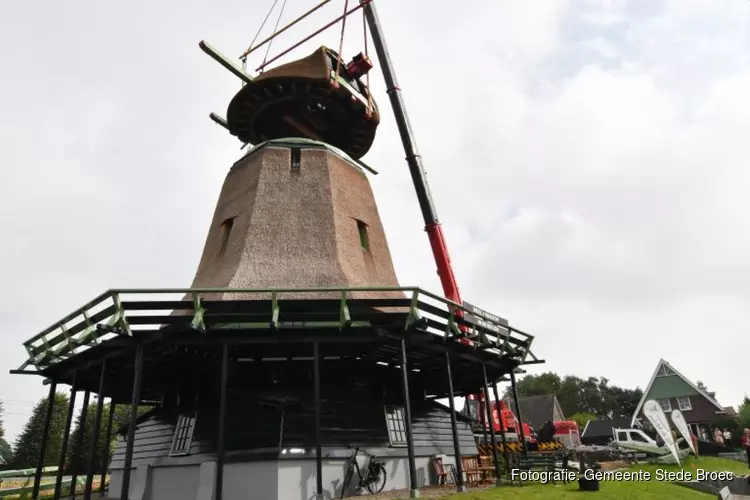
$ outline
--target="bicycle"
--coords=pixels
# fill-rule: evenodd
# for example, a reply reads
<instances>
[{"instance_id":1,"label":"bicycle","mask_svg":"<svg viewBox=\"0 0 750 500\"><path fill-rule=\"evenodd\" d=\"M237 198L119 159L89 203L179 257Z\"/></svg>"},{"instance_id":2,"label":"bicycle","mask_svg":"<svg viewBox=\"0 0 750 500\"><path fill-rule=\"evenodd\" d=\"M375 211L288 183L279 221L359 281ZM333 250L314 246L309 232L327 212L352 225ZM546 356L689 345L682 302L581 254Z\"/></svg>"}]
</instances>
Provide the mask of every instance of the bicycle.
<instances>
[{"instance_id":1,"label":"bicycle","mask_svg":"<svg viewBox=\"0 0 750 500\"><path fill-rule=\"evenodd\" d=\"M374 455L367 452L357 447L350 447L355 451L350 459L342 487L340 499L344 499L355 469L359 478L358 488L365 488L372 494L380 493L384 489L387 478L387 474L384 461L379 459ZM357 461L357 456L360 451L364 454L369 457L369 462L363 474Z\"/></svg>"}]
</instances>

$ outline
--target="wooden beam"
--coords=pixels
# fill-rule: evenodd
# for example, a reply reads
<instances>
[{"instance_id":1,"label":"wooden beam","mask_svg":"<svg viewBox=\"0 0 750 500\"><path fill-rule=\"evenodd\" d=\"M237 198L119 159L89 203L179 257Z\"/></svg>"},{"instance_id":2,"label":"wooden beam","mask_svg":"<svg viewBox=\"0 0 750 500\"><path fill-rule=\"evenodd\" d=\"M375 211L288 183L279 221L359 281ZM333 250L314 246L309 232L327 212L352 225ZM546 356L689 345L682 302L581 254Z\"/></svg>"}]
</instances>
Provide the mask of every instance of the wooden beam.
<instances>
[{"instance_id":1,"label":"wooden beam","mask_svg":"<svg viewBox=\"0 0 750 500\"><path fill-rule=\"evenodd\" d=\"M41 372L33 370L9 370L10 375L33 375L44 376Z\"/></svg>"},{"instance_id":2,"label":"wooden beam","mask_svg":"<svg viewBox=\"0 0 750 500\"><path fill-rule=\"evenodd\" d=\"M228 131L230 130L229 127L228 123L226 119L217 114L213 112L209 114L209 117L212 121L226 129Z\"/></svg>"},{"instance_id":3,"label":"wooden beam","mask_svg":"<svg viewBox=\"0 0 750 500\"><path fill-rule=\"evenodd\" d=\"M202 50L226 69L246 83L252 83L253 78L249 75L239 66L231 60L222 54L205 41L200 41L199 46Z\"/></svg>"}]
</instances>

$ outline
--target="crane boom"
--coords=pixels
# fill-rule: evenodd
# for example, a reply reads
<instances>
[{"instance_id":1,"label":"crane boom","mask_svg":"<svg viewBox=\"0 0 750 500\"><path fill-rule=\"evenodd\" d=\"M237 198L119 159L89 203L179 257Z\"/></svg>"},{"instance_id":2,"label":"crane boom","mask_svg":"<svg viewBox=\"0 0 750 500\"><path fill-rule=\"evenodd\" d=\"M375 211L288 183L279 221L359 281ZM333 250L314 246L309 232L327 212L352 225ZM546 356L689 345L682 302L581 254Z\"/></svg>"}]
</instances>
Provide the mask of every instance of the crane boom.
<instances>
[{"instance_id":1,"label":"crane boom","mask_svg":"<svg viewBox=\"0 0 750 500\"><path fill-rule=\"evenodd\" d=\"M387 87L388 94L406 156L407 162L415 189L438 272L445 297L454 302L462 304L461 296L453 269L444 235L430 191L422 159L418 151L401 92L384 38L378 15L372 0L364 6L365 15ZM460 309L456 314L461 316ZM466 338L461 341L470 342Z\"/></svg>"}]
</instances>

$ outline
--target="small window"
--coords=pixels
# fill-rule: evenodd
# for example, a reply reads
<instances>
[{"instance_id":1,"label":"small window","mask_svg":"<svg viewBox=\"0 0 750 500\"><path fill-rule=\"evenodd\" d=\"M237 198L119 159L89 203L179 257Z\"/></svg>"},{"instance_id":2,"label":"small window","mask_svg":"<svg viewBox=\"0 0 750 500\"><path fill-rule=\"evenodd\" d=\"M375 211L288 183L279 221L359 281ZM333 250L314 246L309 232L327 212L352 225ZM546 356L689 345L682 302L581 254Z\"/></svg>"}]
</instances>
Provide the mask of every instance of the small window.
<instances>
[{"instance_id":1,"label":"small window","mask_svg":"<svg viewBox=\"0 0 750 500\"><path fill-rule=\"evenodd\" d=\"M649 442L645 439L645 437L639 433L635 432L630 432L629 434L632 441L637 442L641 442L645 443Z\"/></svg>"},{"instance_id":2,"label":"small window","mask_svg":"<svg viewBox=\"0 0 750 500\"><path fill-rule=\"evenodd\" d=\"M463 413L473 420L478 422L478 402L474 400L467 400L464 409Z\"/></svg>"},{"instance_id":3,"label":"small window","mask_svg":"<svg viewBox=\"0 0 750 500\"><path fill-rule=\"evenodd\" d=\"M385 413L389 439L391 446L407 446L405 426L404 407L386 406L385 409Z\"/></svg>"},{"instance_id":4,"label":"small window","mask_svg":"<svg viewBox=\"0 0 750 500\"><path fill-rule=\"evenodd\" d=\"M185 414L181 414L178 419L170 452L170 456L181 456L189 454L196 422L196 413L194 412Z\"/></svg>"},{"instance_id":5,"label":"small window","mask_svg":"<svg viewBox=\"0 0 750 500\"><path fill-rule=\"evenodd\" d=\"M690 430L698 439L702 439L699 424L688 424Z\"/></svg>"},{"instance_id":6,"label":"small window","mask_svg":"<svg viewBox=\"0 0 750 500\"><path fill-rule=\"evenodd\" d=\"M667 398L663 398L665 399L661 399L657 400L663 411L666 412L672 411L671 403L669 399Z\"/></svg>"},{"instance_id":7,"label":"small window","mask_svg":"<svg viewBox=\"0 0 750 500\"><path fill-rule=\"evenodd\" d=\"M219 251L219 256L224 254L228 245L229 240L232 228L233 228L234 217L224 220L221 225L220 230L221 245Z\"/></svg>"},{"instance_id":8,"label":"small window","mask_svg":"<svg viewBox=\"0 0 750 500\"><path fill-rule=\"evenodd\" d=\"M299 171L301 164L301 148L291 148L291 171Z\"/></svg>"},{"instance_id":9,"label":"small window","mask_svg":"<svg viewBox=\"0 0 750 500\"><path fill-rule=\"evenodd\" d=\"M362 248L369 251L369 240L367 230L367 226L363 221L357 220L356 222L361 245Z\"/></svg>"},{"instance_id":10,"label":"small window","mask_svg":"<svg viewBox=\"0 0 750 500\"><path fill-rule=\"evenodd\" d=\"M617 440L623 442L627 442L628 440L628 433L623 431L619 431L617 434Z\"/></svg>"},{"instance_id":11,"label":"small window","mask_svg":"<svg viewBox=\"0 0 750 500\"><path fill-rule=\"evenodd\" d=\"M689 396L684 396L686 397L678 397L677 399L679 411L688 411L692 410L691 402Z\"/></svg>"}]
</instances>

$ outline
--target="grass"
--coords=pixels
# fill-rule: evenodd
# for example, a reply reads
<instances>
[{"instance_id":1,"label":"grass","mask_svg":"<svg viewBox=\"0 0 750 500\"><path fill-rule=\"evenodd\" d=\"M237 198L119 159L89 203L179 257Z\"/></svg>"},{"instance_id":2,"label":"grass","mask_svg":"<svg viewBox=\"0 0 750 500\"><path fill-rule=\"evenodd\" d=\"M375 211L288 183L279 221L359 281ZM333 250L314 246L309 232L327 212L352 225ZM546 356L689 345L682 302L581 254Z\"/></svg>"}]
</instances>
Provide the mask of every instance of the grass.
<instances>
[{"instance_id":1,"label":"grass","mask_svg":"<svg viewBox=\"0 0 750 500\"><path fill-rule=\"evenodd\" d=\"M702 493L678 485L651 481L653 482L613 482L601 483L601 489L597 492L581 492L575 483L564 485L539 484L525 485L522 489L517 486L511 487L504 487L448 496L442 500L533 500L553 498L562 500L571 499L581 500L590 494L594 496L594 500L627 500L631 499L660 500L671 498L706 500L715 496Z\"/></svg>"},{"instance_id":2,"label":"grass","mask_svg":"<svg viewBox=\"0 0 750 500\"><path fill-rule=\"evenodd\" d=\"M0 500L26 500L31 498L31 488L33 487L34 477L28 477L26 478L11 478L3 480L0 484L0 494L5 489L11 489L23 487L28 487L28 492L10 496L0 496ZM54 489L47 489L39 492L39 499L53 498L54 494ZM40 484L47 485L55 482L55 476L43 476ZM100 485L100 477L96 475L92 485L92 491L97 492ZM82 493L85 485L79 484L77 491L78 495L82 497ZM68 491L69 486L64 486L62 491ZM64 476L64 479L70 479L70 476ZM85 475L78 478L83 477L85 480Z\"/></svg>"},{"instance_id":3,"label":"grass","mask_svg":"<svg viewBox=\"0 0 750 500\"><path fill-rule=\"evenodd\" d=\"M703 469L707 471L726 471L738 475L747 475L750 471L747 464L739 461L715 457L705 457L697 459L691 456L681 466L673 465L663 465L639 464L633 467L645 471L654 472L659 469L677 472L682 470L695 473L696 469Z\"/></svg>"},{"instance_id":4,"label":"grass","mask_svg":"<svg viewBox=\"0 0 750 500\"><path fill-rule=\"evenodd\" d=\"M442 496L441 500L532 500L552 498L559 499L574 499L581 500L590 494L594 494L594 500L625 500L634 499L653 500L671 498L707 500L716 496L699 492L667 481L655 479L657 468L663 471L676 472L684 471L691 473L694 479L698 470L731 472L737 475L744 475L749 473L747 464L737 461L713 457L706 457L699 460L689 457L682 466L672 465L655 465L644 463L631 466L626 470L635 471L641 470L651 473L651 481L600 481L600 491L591 493L580 491L576 482L564 485L560 482L556 485L525 482L523 487L513 486L486 489L460 494Z\"/></svg>"}]
</instances>

